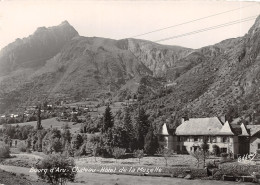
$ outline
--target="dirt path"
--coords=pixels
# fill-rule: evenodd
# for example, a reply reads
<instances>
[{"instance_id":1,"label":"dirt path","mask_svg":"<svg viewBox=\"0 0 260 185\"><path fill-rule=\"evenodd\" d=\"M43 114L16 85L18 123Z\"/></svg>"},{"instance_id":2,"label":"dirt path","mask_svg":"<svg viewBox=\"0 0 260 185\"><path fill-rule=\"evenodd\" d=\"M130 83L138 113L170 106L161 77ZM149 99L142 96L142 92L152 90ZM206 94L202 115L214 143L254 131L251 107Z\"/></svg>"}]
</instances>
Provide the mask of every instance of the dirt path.
<instances>
[{"instance_id":1,"label":"dirt path","mask_svg":"<svg viewBox=\"0 0 260 185\"><path fill-rule=\"evenodd\" d=\"M138 185L156 185L160 184L167 185L222 185L235 185L238 183L236 182L224 181L202 180L188 180L177 178L158 177L136 176L122 175L108 174L86 173L78 173L76 178L76 182L72 183L68 183L68 185L80 185L84 184L91 185L131 185L135 184ZM22 173L29 176L29 179L35 181L38 179L37 175L33 172L29 172L31 168L17 167L4 165L0 165L0 169L10 172L18 173L18 174ZM250 183L239 183L239 185L254 185L256 184Z\"/></svg>"}]
</instances>

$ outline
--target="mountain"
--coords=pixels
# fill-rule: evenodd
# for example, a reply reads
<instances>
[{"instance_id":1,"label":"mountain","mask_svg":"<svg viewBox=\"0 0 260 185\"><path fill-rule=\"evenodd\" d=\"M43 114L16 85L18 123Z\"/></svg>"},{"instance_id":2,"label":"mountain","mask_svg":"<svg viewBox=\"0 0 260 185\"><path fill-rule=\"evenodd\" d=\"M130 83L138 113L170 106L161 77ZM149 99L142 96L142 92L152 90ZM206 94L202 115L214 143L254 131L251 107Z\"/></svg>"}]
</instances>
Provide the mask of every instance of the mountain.
<instances>
[{"instance_id":1,"label":"mountain","mask_svg":"<svg viewBox=\"0 0 260 185\"><path fill-rule=\"evenodd\" d=\"M125 98L127 94L135 93L143 97L142 105L146 110L157 114L157 118L175 111L195 117L223 115L232 106L237 106L242 111L249 111L252 104L258 103L260 94L260 39L260 16L250 30L243 37L228 39L214 45L201 48L196 50L177 46L170 46L162 45L148 41L135 39L128 39L116 40L94 37L85 37L78 35L77 31L66 21L55 27L38 29L33 35L21 40L17 40L3 49L0 55L1 74L0 79L0 96L2 100L2 112L20 105L31 104L46 98L57 100L63 98L76 99L94 96L99 97L108 97L110 94L116 98Z\"/></svg>"},{"instance_id":2,"label":"mountain","mask_svg":"<svg viewBox=\"0 0 260 185\"><path fill-rule=\"evenodd\" d=\"M52 28L41 27L36 30L33 35L23 39L16 39L16 41L10 44L1 50L0 55L0 77L20 68L37 68L43 66L47 60L53 57L58 53L59 53L66 43L74 37L78 35L78 33L67 21L63 21L59 26L51 27Z\"/></svg>"},{"instance_id":3,"label":"mountain","mask_svg":"<svg viewBox=\"0 0 260 185\"><path fill-rule=\"evenodd\" d=\"M161 96L156 95L151 104L151 98L147 97L147 102L144 102L146 110L151 110L155 107L159 107L159 110L165 114L167 112L170 114L176 110L182 114L182 116L196 117L217 116L221 116L225 114L234 107L238 115L248 114L250 113L259 112L260 108L260 23L260 16L259 16L250 30L244 37L228 39L214 45L195 50L185 57L180 59L180 63L190 62L190 67L185 69L183 73L179 75L177 79L175 79L175 85Z\"/></svg>"},{"instance_id":4,"label":"mountain","mask_svg":"<svg viewBox=\"0 0 260 185\"><path fill-rule=\"evenodd\" d=\"M163 76L167 67L179 65L177 61L192 51L191 49L184 48L176 46L165 46L147 41L132 39L115 40L95 37L87 37L79 36L76 30L66 21L57 26L48 28L38 28L35 33L27 38L19 39L5 47L1 52L0 57L1 74L0 79L0 96L2 99L2 107L9 108L22 104L30 104L41 101L47 97L51 99L65 98L76 99L82 97L101 96L116 92L127 83L133 82L138 84L140 79L145 76Z\"/></svg>"}]
</instances>

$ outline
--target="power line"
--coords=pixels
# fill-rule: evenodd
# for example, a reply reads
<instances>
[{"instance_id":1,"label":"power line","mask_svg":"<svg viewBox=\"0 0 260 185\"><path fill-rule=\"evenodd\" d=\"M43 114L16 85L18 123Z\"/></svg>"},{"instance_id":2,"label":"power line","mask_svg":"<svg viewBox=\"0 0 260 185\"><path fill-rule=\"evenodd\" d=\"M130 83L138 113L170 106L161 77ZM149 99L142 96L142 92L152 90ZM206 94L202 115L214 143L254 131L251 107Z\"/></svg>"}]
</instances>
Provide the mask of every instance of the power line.
<instances>
[{"instance_id":1,"label":"power line","mask_svg":"<svg viewBox=\"0 0 260 185\"><path fill-rule=\"evenodd\" d=\"M188 36L193 34L197 34L198 33L207 31L220 28L236 24L252 20L256 18L258 16L256 15L254 16L249 17L242 19L238 19L240 20L233 21L218 25L202 29L186 33L170 37L165 38L158 40L152 42L160 42L173 39L181 37Z\"/></svg>"},{"instance_id":2,"label":"power line","mask_svg":"<svg viewBox=\"0 0 260 185\"><path fill-rule=\"evenodd\" d=\"M137 35L135 35L129 38L134 38L149 34L156 32L157 32L171 28L187 24L201 20L216 16L224 14L235 11L245 8L246 8L256 5L254 4L252 5L246 6L230 10L223 12L222 12L215 14L200 18L189 21L174 25L163 28L162 28L155 30L144 33Z\"/></svg>"}]
</instances>

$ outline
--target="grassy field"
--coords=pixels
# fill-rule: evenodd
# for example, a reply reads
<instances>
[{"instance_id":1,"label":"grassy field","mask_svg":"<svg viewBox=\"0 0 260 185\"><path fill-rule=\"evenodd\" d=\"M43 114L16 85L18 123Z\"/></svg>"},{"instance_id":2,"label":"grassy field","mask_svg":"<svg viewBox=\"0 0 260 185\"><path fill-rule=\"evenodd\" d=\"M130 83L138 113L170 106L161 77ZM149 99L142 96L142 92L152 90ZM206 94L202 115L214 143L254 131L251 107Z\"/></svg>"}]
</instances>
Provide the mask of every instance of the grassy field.
<instances>
[{"instance_id":1,"label":"grassy field","mask_svg":"<svg viewBox=\"0 0 260 185\"><path fill-rule=\"evenodd\" d=\"M113 158L106 158L96 157L96 162L94 157L89 157L76 159L76 162L77 166L85 167L88 164L94 164L113 165L119 164L122 165L135 165L154 166L165 166L165 161L164 157L154 156L151 157L145 157L140 160L140 165L138 159L139 158L135 158L119 159L117 160ZM169 158L167 161L169 167L186 167L197 168L197 162L195 158L190 155L182 155L176 154ZM211 158L206 160L207 163L207 161L211 161L215 159L220 159L218 158Z\"/></svg>"},{"instance_id":2,"label":"grassy field","mask_svg":"<svg viewBox=\"0 0 260 185\"><path fill-rule=\"evenodd\" d=\"M68 185L80 185L84 184L95 185L130 185L136 184L145 185L155 185L162 184L169 185L176 184L188 185L192 184L199 185L234 185L238 182L223 181L205 180L188 180L180 178L161 177L141 176L122 175L110 174L98 174L96 173L78 172L74 183L69 182ZM23 172L24 176L32 182L32 184L39 184L35 182L38 178L34 172L29 172L30 168L22 167L17 167L6 165L0 165L0 169L1 169L18 174L17 176ZM193 166L195 162L192 157L188 155L177 155L171 158L170 165L174 165L176 166L181 163L185 162L186 165L190 165L191 162ZM21 160L33 163L37 162L36 161L35 154L29 154L23 153L25 154L16 155L16 157L11 160ZM160 165L164 165L163 158L159 157L146 157L140 161L143 165L148 162L153 163ZM88 167L88 164L94 162L93 156L88 158L82 158L76 161L76 166L81 167ZM115 164L126 162L131 162L138 163L136 158L130 159L118 160L116 163L114 159L107 159L97 158L98 162L96 163L100 163L110 160ZM238 184L245 185L251 185L254 183L244 183L242 182ZM2 178L11 178L3 173L4 176ZM1 171L0 174L0 184L1 182Z\"/></svg>"},{"instance_id":3,"label":"grassy field","mask_svg":"<svg viewBox=\"0 0 260 185\"><path fill-rule=\"evenodd\" d=\"M56 128L61 129L63 125L65 125L67 122L69 126L71 128L71 132L73 133L77 131L78 130L79 130L81 124L80 123L73 125L73 122L68 122L61 121L57 121L56 118L52 118L48 119L42 120L42 126L47 129L47 128L51 128L52 125L52 128ZM31 121L33 122L18 123L18 125L23 126L24 125L30 125L35 127L37 123L37 121ZM13 126L17 125L17 124L12 124ZM0 125L0 130L2 127L2 125Z\"/></svg>"}]
</instances>

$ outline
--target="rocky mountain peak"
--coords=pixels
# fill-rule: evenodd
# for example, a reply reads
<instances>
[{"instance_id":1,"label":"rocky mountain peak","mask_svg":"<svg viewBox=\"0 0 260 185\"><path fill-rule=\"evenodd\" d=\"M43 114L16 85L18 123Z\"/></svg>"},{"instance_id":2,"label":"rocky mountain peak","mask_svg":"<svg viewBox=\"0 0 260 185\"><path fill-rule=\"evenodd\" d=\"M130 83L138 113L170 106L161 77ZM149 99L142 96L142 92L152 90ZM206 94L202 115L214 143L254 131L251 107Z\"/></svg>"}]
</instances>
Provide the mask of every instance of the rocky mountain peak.
<instances>
[{"instance_id":1,"label":"rocky mountain peak","mask_svg":"<svg viewBox=\"0 0 260 185\"><path fill-rule=\"evenodd\" d=\"M60 25L46 28L47 27L39 27L33 34L26 38L20 39L16 39L16 41L8 45L0 51L0 67L1 65L0 72L2 76L16 70L21 67L25 68L29 68L40 67L44 65L46 61L53 57L60 52L63 47L74 37L79 35L77 31L67 21L63 21Z\"/></svg>"},{"instance_id":2,"label":"rocky mountain peak","mask_svg":"<svg viewBox=\"0 0 260 185\"><path fill-rule=\"evenodd\" d=\"M258 30L260 29L260 14L256 19L254 24L249 31L249 34L253 34Z\"/></svg>"}]
</instances>

